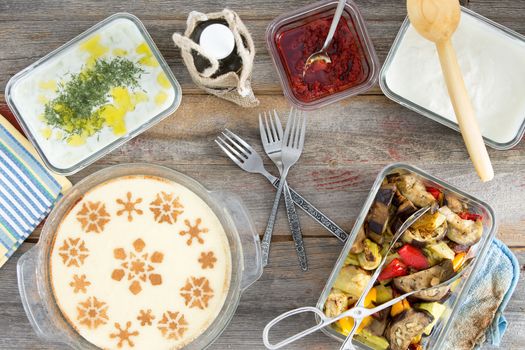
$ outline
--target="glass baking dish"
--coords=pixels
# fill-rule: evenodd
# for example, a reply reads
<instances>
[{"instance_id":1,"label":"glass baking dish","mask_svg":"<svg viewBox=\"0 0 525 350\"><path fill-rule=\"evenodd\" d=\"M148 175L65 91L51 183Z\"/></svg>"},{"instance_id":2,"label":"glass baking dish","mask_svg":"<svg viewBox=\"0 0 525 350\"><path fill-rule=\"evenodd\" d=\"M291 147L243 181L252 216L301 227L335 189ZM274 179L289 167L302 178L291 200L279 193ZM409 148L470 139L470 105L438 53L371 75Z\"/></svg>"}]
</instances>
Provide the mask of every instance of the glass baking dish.
<instances>
[{"instance_id":1,"label":"glass baking dish","mask_svg":"<svg viewBox=\"0 0 525 350\"><path fill-rule=\"evenodd\" d=\"M245 207L239 199L229 193L206 190L201 184L189 177L168 168L149 164L124 164L107 168L90 175L70 189L53 210L45 223L38 243L20 258L17 265L18 286L24 308L31 325L38 336L46 341L66 343L75 349L98 349L81 336L69 323L60 310L55 300L50 279L49 255L57 229L63 218L80 199L91 189L109 180L124 176L141 175L164 178L182 185L196 194L213 210L224 228L230 248L232 261L230 287L221 310L216 318L200 336L187 345L182 349L200 350L209 346L224 330L234 315L243 291L258 279L263 272L259 238L251 219Z\"/></svg>"},{"instance_id":2,"label":"glass baking dish","mask_svg":"<svg viewBox=\"0 0 525 350\"><path fill-rule=\"evenodd\" d=\"M447 118L442 114L437 113L430 108L423 106L395 92L393 88L388 84L388 75L409 28L412 29L408 18L406 18L402 24L381 70L379 80L380 86L385 95L392 100L420 114L459 132L459 127L455 120L455 117L452 110L452 115ZM512 46L514 50L525 51L525 36L518 33L470 10L466 8L462 7L462 16L468 16L478 22L483 27L508 41L508 47ZM508 134L512 136L496 136L488 137L484 135L484 140L487 145L498 150L507 150L512 148L518 144L522 138L525 132L525 111L521 122L513 126ZM508 95L517 94L513 89L506 89L506 77L498 78L500 94L506 93ZM496 112L491 112L491 116L497 118L496 124L510 125L511 123L504 120L499 109L490 102ZM490 71L480 71L471 73L478 76L491 75ZM466 66L470 64L466 59L462 63L458 50L458 58L461 66ZM415 66L413 74L422 74L420 69ZM505 104L513 103L512 98L505 99ZM483 57L483 52L476 52L471 54ZM492 93L495 91L487 85L486 89ZM490 123L486 126L488 133L492 127ZM462 30L461 24L456 35ZM523 100L523 95L516 98ZM465 80L468 81L468 76L465 76ZM513 55L510 51L507 55ZM464 48L456 47L457 50ZM436 62L438 62L437 57L436 53ZM508 74L516 74L512 72ZM422 41L426 39L421 38Z\"/></svg>"},{"instance_id":3,"label":"glass baking dish","mask_svg":"<svg viewBox=\"0 0 525 350\"><path fill-rule=\"evenodd\" d=\"M138 18L128 13L117 13L105 19L12 77L6 87L6 100L25 133L36 149L48 168L57 173L67 175L77 172L162 120L177 109L181 100L181 87L144 26Z\"/></svg>"},{"instance_id":4,"label":"glass baking dish","mask_svg":"<svg viewBox=\"0 0 525 350\"><path fill-rule=\"evenodd\" d=\"M269 52L278 74L285 95L293 105L304 110L314 110L345 98L365 92L372 88L378 79L380 66L373 44L368 34L365 22L356 4L351 0L347 0L342 17L349 25L350 31L357 39L359 49L362 55L361 60L364 72L364 77L363 81L354 86L349 87L341 91L329 94L310 101L301 101L294 92L291 86L289 70L277 44L277 37L286 31L302 26L315 20L332 16L335 11L338 2L333 0L319 2L282 15L272 21L268 26L266 32L266 41Z\"/></svg>"},{"instance_id":5,"label":"glass baking dish","mask_svg":"<svg viewBox=\"0 0 525 350\"><path fill-rule=\"evenodd\" d=\"M422 179L425 185L437 188L446 193L452 193L461 201L466 202L472 212L482 215L483 219L483 234L479 244L479 253L476 259L461 278L450 296L444 304L447 309L436 324L430 336L422 338L423 349L441 349L457 313L466 296L474 276L473 272L483 263L484 258L497 231L497 223L493 209L486 203L451 185L413 166L400 163L395 163L384 168L377 177L350 234L349 238L345 245L317 302L317 308L324 310L325 303L333 285L357 236L359 230L363 224L370 209L383 180L390 174L400 171L407 171L415 174ZM341 342L346 338L331 327L326 327L321 330L329 336ZM370 349L354 338L353 344L362 349Z\"/></svg>"}]
</instances>

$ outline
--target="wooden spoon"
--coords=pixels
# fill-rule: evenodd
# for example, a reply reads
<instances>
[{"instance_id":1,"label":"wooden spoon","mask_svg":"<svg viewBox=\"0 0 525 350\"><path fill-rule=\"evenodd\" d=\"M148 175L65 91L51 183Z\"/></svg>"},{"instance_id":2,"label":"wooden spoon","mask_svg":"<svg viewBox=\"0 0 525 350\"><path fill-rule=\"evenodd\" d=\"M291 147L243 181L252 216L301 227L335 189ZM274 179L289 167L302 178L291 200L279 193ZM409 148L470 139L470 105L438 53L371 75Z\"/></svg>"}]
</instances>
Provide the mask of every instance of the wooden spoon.
<instances>
[{"instance_id":1,"label":"wooden spoon","mask_svg":"<svg viewBox=\"0 0 525 350\"><path fill-rule=\"evenodd\" d=\"M494 173L490 159L483 140L472 104L464 83L463 77L458 63L455 51L452 45L451 38L458 26L461 14L459 0L407 0L407 8L410 21L414 28L426 39L435 43L449 94L462 135L472 162L478 174L482 181L489 181L493 178Z\"/></svg>"}]
</instances>

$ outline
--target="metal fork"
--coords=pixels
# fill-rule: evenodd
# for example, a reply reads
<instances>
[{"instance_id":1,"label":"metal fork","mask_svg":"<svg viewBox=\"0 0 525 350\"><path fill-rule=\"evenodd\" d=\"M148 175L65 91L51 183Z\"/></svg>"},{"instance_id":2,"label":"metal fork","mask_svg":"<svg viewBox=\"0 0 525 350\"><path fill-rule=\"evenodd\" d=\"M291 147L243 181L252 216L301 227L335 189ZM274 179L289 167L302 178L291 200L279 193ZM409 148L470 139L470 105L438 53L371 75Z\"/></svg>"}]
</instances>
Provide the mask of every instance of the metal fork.
<instances>
[{"instance_id":1,"label":"metal fork","mask_svg":"<svg viewBox=\"0 0 525 350\"><path fill-rule=\"evenodd\" d=\"M301 155L304 143L306 128L306 121L301 111L295 110L295 113L291 113L283 136L281 153L282 169L281 180L275 198L272 209L261 245L262 249L263 263L267 264L269 253L270 244L280 199L287 176L290 169L297 161ZM301 255L304 254L304 246L301 252L301 247L296 244L296 248ZM305 271L304 260L300 259L301 268Z\"/></svg>"},{"instance_id":2,"label":"metal fork","mask_svg":"<svg viewBox=\"0 0 525 350\"><path fill-rule=\"evenodd\" d=\"M283 170L282 163L282 148L283 130L277 111L273 110L273 118L271 112L259 114L259 119L261 138L265 152L278 168L281 175ZM300 225L299 219L292 200L288 184L284 181L283 187L286 209L288 220L294 241L296 250L302 270L306 271L308 267ZM293 108L290 112L289 120L293 112Z\"/></svg>"},{"instance_id":3,"label":"metal fork","mask_svg":"<svg viewBox=\"0 0 525 350\"><path fill-rule=\"evenodd\" d=\"M250 173L257 173L262 175L277 189L281 180L271 174L265 169L262 158L259 155L251 146L240 137L231 131L226 129L215 141L224 153L236 164L242 169ZM320 211L292 188L290 188L292 199L299 207L336 237L343 242L347 241L348 234L335 223L330 218Z\"/></svg>"}]
</instances>

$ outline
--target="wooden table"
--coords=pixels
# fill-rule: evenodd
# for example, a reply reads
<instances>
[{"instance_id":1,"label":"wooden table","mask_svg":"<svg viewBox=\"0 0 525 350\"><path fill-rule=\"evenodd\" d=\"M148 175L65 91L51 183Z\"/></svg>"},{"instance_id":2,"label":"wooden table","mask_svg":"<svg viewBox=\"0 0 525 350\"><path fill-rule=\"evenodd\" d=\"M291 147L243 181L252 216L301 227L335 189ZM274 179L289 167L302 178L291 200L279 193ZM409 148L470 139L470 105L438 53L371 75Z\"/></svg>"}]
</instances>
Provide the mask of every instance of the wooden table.
<instances>
[{"instance_id":1,"label":"wooden table","mask_svg":"<svg viewBox=\"0 0 525 350\"><path fill-rule=\"evenodd\" d=\"M142 20L183 87L183 99L179 110L172 116L71 178L73 183L98 170L115 164L143 161L168 166L197 179L210 189L230 191L240 196L251 212L257 229L263 232L273 199L272 187L261 177L242 172L215 147L213 140L219 131L226 127L236 131L261 150L258 134L257 113L272 108L285 112L288 107L266 48L264 33L269 22L278 15L312 2L306 0L224 1L198 0L100 1L90 0L60 1L2 0L0 4L0 90L2 94L9 77L102 19L116 12L131 12ZM511 247L523 266L525 259L525 141L510 151L489 150L496 173L495 180L486 184L480 183L473 171L458 133L418 115L387 99L377 86L366 94L351 98L310 115L307 142L302 157L290 174L289 183L349 232L377 173L386 165L393 162L407 162L418 166L491 203L497 211L500 225L499 237ZM211 349L265 349L260 338L264 325L275 316L290 309L306 305L314 305L343 245L303 213L300 214L310 266L308 273L300 273L284 213L280 211L273 239L271 261L260 280L244 294L236 315L224 333ZM186 17L191 10L208 11L220 10L224 6L237 11L253 34L257 52L252 84L262 104L257 109L244 109L203 93L191 81L171 38L173 31L184 31ZM42 344L30 328L18 295L15 266L18 257L38 242L39 228L0 272L0 349L58 349L60 345ZM406 13L403 0L356 0L365 18L381 62L383 62ZM469 8L525 35L525 0L473 0L465 2ZM525 340L525 283L522 279L506 311L510 326L502 344L503 349L524 349ZM337 349L337 343L319 332L293 345L292 349ZM281 337L312 321L297 318L278 332ZM266 165L276 173L269 160L265 159Z\"/></svg>"}]
</instances>

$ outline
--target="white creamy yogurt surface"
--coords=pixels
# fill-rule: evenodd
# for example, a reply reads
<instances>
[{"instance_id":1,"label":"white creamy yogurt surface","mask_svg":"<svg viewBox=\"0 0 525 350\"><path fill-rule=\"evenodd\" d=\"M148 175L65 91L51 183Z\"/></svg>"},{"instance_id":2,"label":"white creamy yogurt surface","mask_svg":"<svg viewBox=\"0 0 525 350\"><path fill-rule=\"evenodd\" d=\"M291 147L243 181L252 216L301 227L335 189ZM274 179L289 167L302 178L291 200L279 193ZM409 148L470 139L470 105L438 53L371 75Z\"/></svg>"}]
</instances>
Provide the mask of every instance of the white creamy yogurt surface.
<instances>
[{"instance_id":1,"label":"white creamy yogurt surface","mask_svg":"<svg viewBox=\"0 0 525 350\"><path fill-rule=\"evenodd\" d=\"M469 14L462 11L461 23L453 37L453 43L464 78L466 86L474 106L483 136L497 143L509 143L516 137L525 119L525 43L506 35ZM421 36L410 25L401 41L389 68L386 72L386 83L392 92L456 123L455 114L447 92L435 45Z\"/></svg>"},{"instance_id":2,"label":"white creamy yogurt surface","mask_svg":"<svg viewBox=\"0 0 525 350\"><path fill-rule=\"evenodd\" d=\"M162 74L166 77L165 72L154 56L146 53L137 48L141 45L149 46L136 24L128 18L118 18L111 21L79 42L60 52L45 63L37 67L14 83L11 92L11 98L38 145L51 165L58 169L69 169L77 167L86 159L98 152L119 138L124 137L172 106L176 97L175 89L166 78L160 84L158 76ZM141 91L147 95L147 100L137 103L132 110L126 113L124 118L126 133L117 135L110 127L105 126L97 133L88 137L83 144L77 145L68 144L64 139L63 132L57 128L50 128L42 119L46 102L51 100L57 96L57 92L53 86L68 81L71 74L77 74L84 69L93 55L81 49L81 45L97 35L100 36L100 45L108 50L98 58L110 60L119 56L134 62L138 62L146 57L148 64L139 64L144 71L139 80L139 87L130 92ZM113 103L111 95L108 104ZM162 94L162 98L157 97Z\"/></svg>"}]
</instances>

